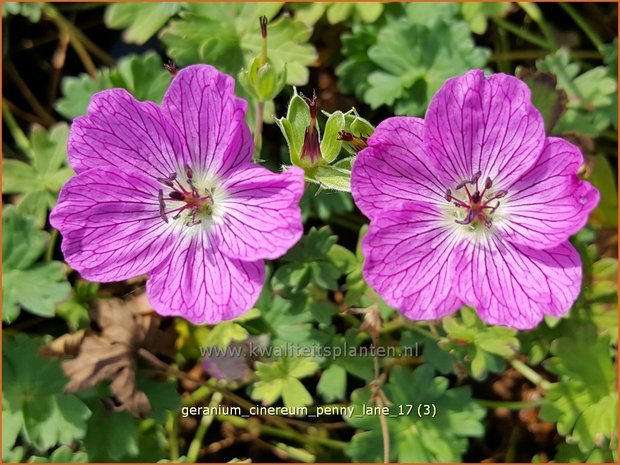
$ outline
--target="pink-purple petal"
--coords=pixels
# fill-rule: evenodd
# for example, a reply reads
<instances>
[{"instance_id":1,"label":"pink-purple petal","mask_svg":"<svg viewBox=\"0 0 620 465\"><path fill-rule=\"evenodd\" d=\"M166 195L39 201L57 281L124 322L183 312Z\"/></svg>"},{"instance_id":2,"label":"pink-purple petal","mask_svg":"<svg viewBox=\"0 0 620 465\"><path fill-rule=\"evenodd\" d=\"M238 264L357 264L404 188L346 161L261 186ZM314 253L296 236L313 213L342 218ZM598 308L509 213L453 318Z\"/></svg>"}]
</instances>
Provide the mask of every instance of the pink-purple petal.
<instances>
[{"instance_id":1,"label":"pink-purple petal","mask_svg":"<svg viewBox=\"0 0 620 465\"><path fill-rule=\"evenodd\" d=\"M176 248L162 264L150 274L147 284L147 291L150 303L157 312L162 315L182 317L196 324L214 324L224 320L230 320L249 310L256 302L260 294L264 279L264 263L260 261L243 261L227 257L211 242L213 238L205 234L198 234L186 238L177 244Z\"/></svg>"},{"instance_id":2,"label":"pink-purple petal","mask_svg":"<svg viewBox=\"0 0 620 465\"><path fill-rule=\"evenodd\" d=\"M224 180L223 187L226 192L226 198L221 207L224 213L222 222L217 228L220 238L220 247L222 252L229 257L247 260L274 259L284 255L301 237L303 230L299 201L304 191L304 172L299 168L293 167L281 173L275 173L258 165L248 164Z\"/></svg>"},{"instance_id":3,"label":"pink-purple petal","mask_svg":"<svg viewBox=\"0 0 620 465\"><path fill-rule=\"evenodd\" d=\"M582 274L580 256L570 243L566 242L546 250L536 249L521 245L512 244L495 237L489 237L486 241L477 243L463 242L452 256L451 263L457 293L464 303L474 306L482 320L490 324L502 325L522 330L533 328L541 322L545 314L559 317L567 313L578 296L581 288Z\"/></svg>"},{"instance_id":4,"label":"pink-purple petal","mask_svg":"<svg viewBox=\"0 0 620 465\"><path fill-rule=\"evenodd\" d=\"M62 233L62 250L66 261L86 279L104 282L119 281L147 273L167 257L176 239L159 216L158 210L156 182L138 172L124 172L117 169L103 167L86 171L69 180L61 190L58 201L50 216L50 223Z\"/></svg>"},{"instance_id":5,"label":"pink-purple petal","mask_svg":"<svg viewBox=\"0 0 620 465\"><path fill-rule=\"evenodd\" d=\"M193 65L182 69L174 78L162 101L162 110L183 137L192 162L193 169L225 177L234 169L252 160L253 142L249 129L244 119L248 103L234 95L234 79L209 65Z\"/></svg>"},{"instance_id":6,"label":"pink-purple petal","mask_svg":"<svg viewBox=\"0 0 620 465\"><path fill-rule=\"evenodd\" d=\"M368 140L368 147L359 153L355 160L352 170L352 194L356 204L367 217L372 218L377 215L380 210L393 208L393 202L410 201L435 203L444 197L447 186L443 186L434 173L434 162L427 153L423 142L424 122L421 118L405 117L392 117L381 122Z\"/></svg>"},{"instance_id":7,"label":"pink-purple petal","mask_svg":"<svg viewBox=\"0 0 620 465\"><path fill-rule=\"evenodd\" d=\"M473 70L464 75L448 80L432 99L426 115L425 126L425 142L430 152L440 163L440 174L450 186L471 178L479 170L482 174L482 179L491 178L498 189L506 189L533 166L540 154L545 140L543 119L531 102L528 86L515 77L499 73L486 78L481 70Z\"/></svg>"},{"instance_id":8,"label":"pink-purple petal","mask_svg":"<svg viewBox=\"0 0 620 465\"><path fill-rule=\"evenodd\" d=\"M449 267L449 257L457 242L457 237L445 227L440 212L433 206L416 203L401 203L396 210L385 210L374 218L363 241L362 248L365 258L363 273L368 284L389 304L411 319L420 320L438 319L455 311L461 304L454 291L454 283Z\"/></svg>"},{"instance_id":9,"label":"pink-purple petal","mask_svg":"<svg viewBox=\"0 0 620 465\"><path fill-rule=\"evenodd\" d=\"M86 115L76 118L73 122L68 141L68 158L73 169L77 174L92 168L113 167L140 171L146 175L156 177L165 177L184 165L187 160L184 143L175 128L167 121L159 107L151 102L139 102L124 89L112 89L97 93L92 98Z\"/></svg>"},{"instance_id":10,"label":"pink-purple petal","mask_svg":"<svg viewBox=\"0 0 620 465\"><path fill-rule=\"evenodd\" d=\"M568 240L569 236L583 228L587 222L589 213L596 207L600 196L598 191L589 183L578 178L576 174L583 162L583 156L576 146L560 138L549 138L542 153L535 166L511 187L508 195L502 202L502 214L506 219L498 224L503 236L513 243L527 245L534 248L549 248Z\"/></svg>"}]
</instances>

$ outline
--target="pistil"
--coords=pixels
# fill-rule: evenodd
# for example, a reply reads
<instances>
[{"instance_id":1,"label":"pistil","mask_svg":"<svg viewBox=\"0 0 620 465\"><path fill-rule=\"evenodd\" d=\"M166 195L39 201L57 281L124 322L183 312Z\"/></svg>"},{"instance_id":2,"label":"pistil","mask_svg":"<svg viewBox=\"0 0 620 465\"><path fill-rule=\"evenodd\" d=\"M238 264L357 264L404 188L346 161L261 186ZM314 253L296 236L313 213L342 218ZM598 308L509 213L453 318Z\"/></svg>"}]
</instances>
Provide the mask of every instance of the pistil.
<instances>
[{"instance_id":1,"label":"pistil","mask_svg":"<svg viewBox=\"0 0 620 465\"><path fill-rule=\"evenodd\" d=\"M478 220L485 224L487 228L491 228L492 222L491 215L496 211L500 204L498 200L504 197L508 192L504 190L500 190L490 197L486 199L484 197L489 189L491 189L493 185L491 178L487 177L482 192L479 188L479 181L481 177L480 171L473 175L473 177L460 183L456 187L457 191L464 189L468 199L464 201L458 198L454 197L450 189L446 190L445 196L446 201L451 202L458 208L464 208L467 210L465 219L455 220L456 223L466 225L472 224L474 221ZM475 189L473 193L469 189L468 185L472 185ZM492 201L496 201L495 205L491 205Z\"/></svg>"},{"instance_id":2,"label":"pistil","mask_svg":"<svg viewBox=\"0 0 620 465\"><path fill-rule=\"evenodd\" d=\"M200 216L206 217L210 217L213 211L213 197L210 191L205 188L203 196L194 183L193 174L193 170L186 164L184 168L186 179L186 183L189 187L189 190L182 185L177 178L177 174L173 173L165 178L158 178L158 181L163 184L171 190L165 198L163 189L159 189L158 193L159 211L161 217L167 224L169 221L168 215L175 213L172 219L175 220L179 218L183 212L188 211L186 226L190 227L202 223ZM167 211L166 201L179 202L183 204Z\"/></svg>"}]
</instances>

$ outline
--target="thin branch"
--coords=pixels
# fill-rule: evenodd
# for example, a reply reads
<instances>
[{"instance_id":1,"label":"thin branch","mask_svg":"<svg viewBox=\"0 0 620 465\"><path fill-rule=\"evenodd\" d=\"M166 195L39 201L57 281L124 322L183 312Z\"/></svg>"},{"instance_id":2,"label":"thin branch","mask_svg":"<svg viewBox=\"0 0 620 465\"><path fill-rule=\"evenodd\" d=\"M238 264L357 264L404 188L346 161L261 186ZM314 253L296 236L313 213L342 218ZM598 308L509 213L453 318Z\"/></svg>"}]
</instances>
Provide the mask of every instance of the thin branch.
<instances>
[{"instance_id":1,"label":"thin branch","mask_svg":"<svg viewBox=\"0 0 620 465\"><path fill-rule=\"evenodd\" d=\"M45 109L32 92L29 87L21 77L12 62L5 63L5 68L9 76L14 82L28 103L34 111L42 120L45 127L51 126L54 122L54 118Z\"/></svg>"},{"instance_id":2,"label":"thin branch","mask_svg":"<svg viewBox=\"0 0 620 465\"><path fill-rule=\"evenodd\" d=\"M494 17L493 20L496 24L516 36L541 48L551 51L553 51L553 47L550 47L544 39L540 37L505 20L498 17Z\"/></svg>"},{"instance_id":3,"label":"thin branch","mask_svg":"<svg viewBox=\"0 0 620 465\"><path fill-rule=\"evenodd\" d=\"M600 53L603 49L604 43L600 38L588 24L586 20L582 17L574 7L568 3L560 2L559 4L581 29L588 38L595 46Z\"/></svg>"}]
</instances>

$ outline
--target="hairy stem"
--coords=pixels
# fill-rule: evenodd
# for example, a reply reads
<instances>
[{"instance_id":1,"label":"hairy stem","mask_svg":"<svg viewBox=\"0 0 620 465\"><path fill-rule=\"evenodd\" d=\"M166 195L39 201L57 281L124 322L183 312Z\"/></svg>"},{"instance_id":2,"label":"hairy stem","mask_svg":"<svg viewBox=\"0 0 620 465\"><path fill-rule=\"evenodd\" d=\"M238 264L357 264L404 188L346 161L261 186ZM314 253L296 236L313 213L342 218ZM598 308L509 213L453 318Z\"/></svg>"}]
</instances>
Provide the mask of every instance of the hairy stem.
<instances>
[{"instance_id":1,"label":"hairy stem","mask_svg":"<svg viewBox=\"0 0 620 465\"><path fill-rule=\"evenodd\" d=\"M541 387L542 389L547 390L551 387L552 383L543 378L540 374L535 371L530 367L516 358L511 361L511 366L524 376L527 379L534 384Z\"/></svg>"},{"instance_id":2,"label":"hairy stem","mask_svg":"<svg viewBox=\"0 0 620 465\"><path fill-rule=\"evenodd\" d=\"M259 101L257 105L257 110L255 127L254 134L254 160L257 161L259 160L262 146L262 137L263 123L264 105L265 105L263 101Z\"/></svg>"},{"instance_id":3,"label":"hairy stem","mask_svg":"<svg viewBox=\"0 0 620 465\"><path fill-rule=\"evenodd\" d=\"M545 40L536 35L531 33L526 30L519 27L501 18L496 17L492 19L498 26L506 30L516 36L530 43L546 50L553 51L553 47L550 47Z\"/></svg>"},{"instance_id":4,"label":"hairy stem","mask_svg":"<svg viewBox=\"0 0 620 465\"><path fill-rule=\"evenodd\" d=\"M199 425L191 442L187 453L188 462L193 463L197 461L204 438L210 426L215 418L215 416L210 414L211 415L203 415ZM223 398L222 394L216 391L212 396L209 406L209 412L220 404Z\"/></svg>"}]
</instances>

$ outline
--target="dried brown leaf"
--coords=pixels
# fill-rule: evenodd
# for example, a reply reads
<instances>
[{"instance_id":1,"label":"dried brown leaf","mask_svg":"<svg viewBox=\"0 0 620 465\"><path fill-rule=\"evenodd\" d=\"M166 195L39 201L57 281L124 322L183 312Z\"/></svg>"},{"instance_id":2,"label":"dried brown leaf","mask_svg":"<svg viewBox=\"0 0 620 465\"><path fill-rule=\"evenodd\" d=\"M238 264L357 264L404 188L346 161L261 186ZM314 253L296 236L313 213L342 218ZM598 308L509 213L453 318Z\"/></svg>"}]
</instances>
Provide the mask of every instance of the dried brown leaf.
<instances>
[{"instance_id":1,"label":"dried brown leaf","mask_svg":"<svg viewBox=\"0 0 620 465\"><path fill-rule=\"evenodd\" d=\"M111 380L110 390L114 400L109 405L114 410L126 410L137 416L142 416L150 411L150 404L145 393L139 390L136 384L136 373L137 369L136 354L139 349L144 349L162 358L171 358L174 354L175 331L169 319L162 319L153 312L144 293L125 300L117 299L101 299L90 311L92 329L62 336L41 350L42 355L53 356L73 356L74 358L61 362L63 370L69 379L64 391L69 392L92 388L104 380Z\"/></svg>"}]
</instances>

